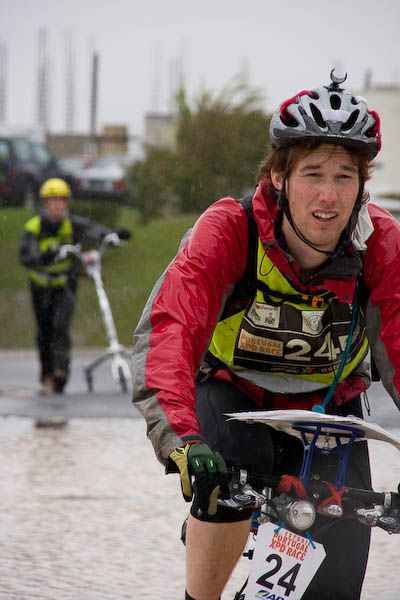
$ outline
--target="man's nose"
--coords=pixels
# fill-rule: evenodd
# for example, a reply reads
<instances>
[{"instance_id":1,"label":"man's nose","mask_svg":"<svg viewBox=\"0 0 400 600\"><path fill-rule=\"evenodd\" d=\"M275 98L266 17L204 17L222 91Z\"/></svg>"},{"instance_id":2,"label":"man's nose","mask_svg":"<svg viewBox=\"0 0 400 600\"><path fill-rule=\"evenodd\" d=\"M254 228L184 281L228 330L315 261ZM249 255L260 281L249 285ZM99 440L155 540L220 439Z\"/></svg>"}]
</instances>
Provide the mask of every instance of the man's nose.
<instances>
[{"instance_id":1,"label":"man's nose","mask_svg":"<svg viewBox=\"0 0 400 600\"><path fill-rule=\"evenodd\" d=\"M330 179L325 179L321 184L319 192L319 199L325 203L334 203L337 199L337 187L335 181Z\"/></svg>"}]
</instances>

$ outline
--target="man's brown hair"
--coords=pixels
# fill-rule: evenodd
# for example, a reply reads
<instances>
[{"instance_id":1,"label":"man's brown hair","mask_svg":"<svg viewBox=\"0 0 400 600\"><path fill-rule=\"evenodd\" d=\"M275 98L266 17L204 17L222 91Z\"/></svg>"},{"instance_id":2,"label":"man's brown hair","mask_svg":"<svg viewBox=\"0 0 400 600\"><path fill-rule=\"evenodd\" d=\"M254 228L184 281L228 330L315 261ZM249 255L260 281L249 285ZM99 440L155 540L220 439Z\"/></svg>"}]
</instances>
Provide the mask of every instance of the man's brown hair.
<instances>
[{"instance_id":1,"label":"man's brown hair","mask_svg":"<svg viewBox=\"0 0 400 600\"><path fill-rule=\"evenodd\" d=\"M317 140L308 139L296 141L296 144L282 148L271 147L268 153L259 166L257 177L258 182L265 179L268 181L267 191L273 198L277 199L278 193L271 181L270 174L272 170L280 173L284 173L285 177L289 177L298 161L313 150L326 143L326 140ZM349 152L358 168L360 180L360 184L364 187L365 183L370 179L373 167L372 161L366 155L363 151L352 147L344 146ZM368 201L369 195L364 191L363 198L364 202ZM339 144L332 144L332 150Z\"/></svg>"}]
</instances>

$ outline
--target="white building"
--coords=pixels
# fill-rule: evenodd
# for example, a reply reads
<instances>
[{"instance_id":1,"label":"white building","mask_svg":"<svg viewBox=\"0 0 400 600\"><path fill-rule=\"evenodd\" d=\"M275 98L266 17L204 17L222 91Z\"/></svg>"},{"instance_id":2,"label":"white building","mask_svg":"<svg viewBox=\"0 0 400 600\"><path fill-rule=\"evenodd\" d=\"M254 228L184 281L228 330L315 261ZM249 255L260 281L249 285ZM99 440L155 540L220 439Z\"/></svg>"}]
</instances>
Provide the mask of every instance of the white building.
<instances>
[{"instance_id":1,"label":"white building","mask_svg":"<svg viewBox=\"0 0 400 600\"><path fill-rule=\"evenodd\" d=\"M376 165L372 179L368 184L368 188L372 195L380 195L391 196L400 194L400 84L393 84L382 86L368 86L359 93L366 98L369 108L374 109L378 112L381 118L382 144L382 149L375 161Z\"/></svg>"},{"instance_id":2,"label":"white building","mask_svg":"<svg viewBox=\"0 0 400 600\"><path fill-rule=\"evenodd\" d=\"M174 149L176 142L176 118L173 113L147 113L145 116L145 131L144 142L150 146Z\"/></svg>"}]
</instances>

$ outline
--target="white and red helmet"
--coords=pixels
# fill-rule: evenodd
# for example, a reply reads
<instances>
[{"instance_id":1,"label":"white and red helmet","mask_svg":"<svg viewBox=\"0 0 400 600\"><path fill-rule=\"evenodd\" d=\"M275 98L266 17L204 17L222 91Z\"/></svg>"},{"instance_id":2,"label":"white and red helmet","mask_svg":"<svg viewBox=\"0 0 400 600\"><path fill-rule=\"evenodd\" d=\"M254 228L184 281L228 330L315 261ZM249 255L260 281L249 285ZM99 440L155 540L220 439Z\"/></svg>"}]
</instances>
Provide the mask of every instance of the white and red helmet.
<instances>
[{"instance_id":1,"label":"white and red helmet","mask_svg":"<svg viewBox=\"0 0 400 600\"><path fill-rule=\"evenodd\" d=\"M347 74L342 78L335 77L333 69L331 75L331 84L311 90L303 90L282 103L272 117L270 125L270 137L271 145L280 148L289 146L305 138L317 139L356 148L361 148L365 150L370 159L374 159L381 147L380 119L378 113L373 110L369 110L365 99L360 96L355 96L338 86L346 80Z\"/></svg>"}]
</instances>

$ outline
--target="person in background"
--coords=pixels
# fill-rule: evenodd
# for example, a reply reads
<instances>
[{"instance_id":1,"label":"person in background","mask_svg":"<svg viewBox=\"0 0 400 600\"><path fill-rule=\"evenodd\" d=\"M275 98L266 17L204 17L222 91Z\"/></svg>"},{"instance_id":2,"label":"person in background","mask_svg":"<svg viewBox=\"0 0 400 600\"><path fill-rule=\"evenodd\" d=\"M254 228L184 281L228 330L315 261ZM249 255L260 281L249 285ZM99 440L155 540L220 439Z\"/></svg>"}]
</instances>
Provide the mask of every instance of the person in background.
<instances>
[{"instance_id":1,"label":"person in background","mask_svg":"<svg viewBox=\"0 0 400 600\"><path fill-rule=\"evenodd\" d=\"M179 472L184 499L192 502L186 533L186 600L218 600L246 543L250 526L250 510L238 512L217 504L218 491L226 484L226 468L242 468L261 475L298 476L303 456L302 442L286 434L273 432L262 424L250 425L226 418L227 413L258 409L313 409L331 397L327 413L362 416L361 395L370 385L370 372L365 359L369 348L384 385L400 409L400 224L385 210L369 202L365 186L381 144L379 115L368 107L366 101L340 86L346 78L336 78L332 71L329 85L303 90L282 103L272 117L270 125L270 149L258 170L258 185L253 196L239 201L229 196L215 202L200 216L178 253L155 286L136 329L133 360L134 386L133 400L146 419L148 435L167 472ZM332 521L319 514L310 534L326 548L326 558L305 593L304 600L356 600L360 597L369 551L370 529L355 521ZM345 485L371 489L367 443L359 441L352 450ZM318 454L313 470L323 482L333 480L337 464Z\"/></svg>"},{"instance_id":2,"label":"person in background","mask_svg":"<svg viewBox=\"0 0 400 600\"><path fill-rule=\"evenodd\" d=\"M39 195L43 202L43 208L39 214L34 216L27 221L22 232L19 253L20 262L27 269L33 308L37 326L36 339L40 362L40 390L42 394L63 393L70 371L70 351L71 345L69 332L75 304L77 288L78 265L72 258L57 260L59 248L64 244L72 244L89 242L99 243L105 235L112 233L111 229L82 217L69 213L69 203L71 199L71 189L63 179L51 178L44 182L39 191Z\"/></svg>"}]
</instances>

